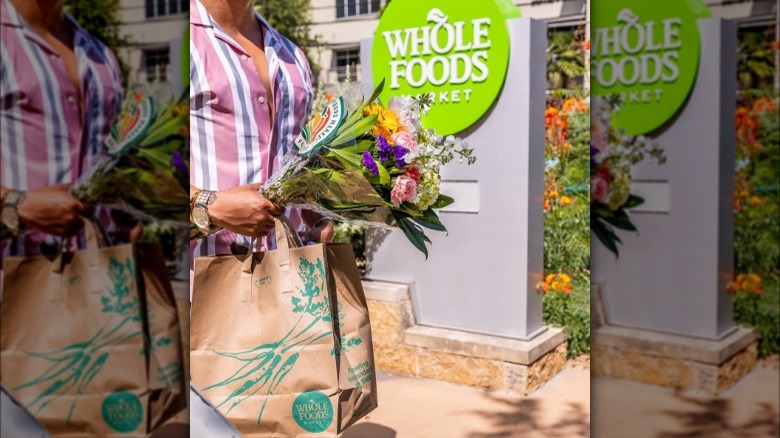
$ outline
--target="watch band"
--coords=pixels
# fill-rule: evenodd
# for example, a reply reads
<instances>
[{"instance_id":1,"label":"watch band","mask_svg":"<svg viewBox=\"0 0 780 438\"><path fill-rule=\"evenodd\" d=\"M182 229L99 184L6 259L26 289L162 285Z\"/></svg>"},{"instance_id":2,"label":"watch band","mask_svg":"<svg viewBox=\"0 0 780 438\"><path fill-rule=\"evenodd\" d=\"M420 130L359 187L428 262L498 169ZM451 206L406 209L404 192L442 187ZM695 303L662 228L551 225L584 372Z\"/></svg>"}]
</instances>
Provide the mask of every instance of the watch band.
<instances>
[{"instance_id":1,"label":"watch band","mask_svg":"<svg viewBox=\"0 0 780 438\"><path fill-rule=\"evenodd\" d=\"M25 198L25 192L16 190L10 190L5 195L0 206L0 218L2 219L2 223L14 235L18 234L22 227L18 212L17 206Z\"/></svg>"},{"instance_id":2,"label":"watch band","mask_svg":"<svg viewBox=\"0 0 780 438\"><path fill-rule=\"evenodd\" d=\"M204 226L201 224L195 223L202 233L208 234L211 228L211 222L210 217L208 213L208 205L211 198L214 192L208 190L204 190L196 194L192 211L198 210L202 210L202 211L206 218L208 223Z\"/></svg>"}]
</instances>

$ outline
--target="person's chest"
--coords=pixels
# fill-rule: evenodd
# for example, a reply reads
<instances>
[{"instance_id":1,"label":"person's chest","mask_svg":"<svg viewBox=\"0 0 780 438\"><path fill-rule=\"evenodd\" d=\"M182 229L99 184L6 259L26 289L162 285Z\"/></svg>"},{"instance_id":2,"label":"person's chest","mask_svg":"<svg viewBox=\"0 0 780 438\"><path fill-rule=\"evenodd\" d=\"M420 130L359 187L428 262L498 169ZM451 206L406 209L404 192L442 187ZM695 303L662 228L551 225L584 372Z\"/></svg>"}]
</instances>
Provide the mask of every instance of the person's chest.
<instances>
[{"instance_id":1,"label":"person's chest","mask_svg":"<svg viewBox=\"0 0 780 438\"><path fill-rule=\"evenodd\" d=\"M15 133L3 140L4 149L15 162L14 167L20 169L17 175L4 176L3 180L30 189L42 185L73 181L92 163L118 114L121 89L118 72L108 59L93 48L87 48L81 38L71 51L59 51L29 29L21 27L5 28L1 39L4 55L2 61L5 74L0 92L2 106L2 123Z\"/></svg>"},{"instance_id":2,"label":"person's chest","mask_svg":"<svg viewBox=\"0 0 780 438\"><path fill-rule=\"evenodd\" d=\"M305 73L306 66L277 45L266 44L262 49L255 44L241 44L218 29L193 27L191 59L191 103L193 148L203 148L203 154L194 153L192 157L195 181L202 172L204 179L221 188L265 180L281 157L291 151L291 144L306 120L313 93L310 81Z\"/></svg>"}]
</instances>

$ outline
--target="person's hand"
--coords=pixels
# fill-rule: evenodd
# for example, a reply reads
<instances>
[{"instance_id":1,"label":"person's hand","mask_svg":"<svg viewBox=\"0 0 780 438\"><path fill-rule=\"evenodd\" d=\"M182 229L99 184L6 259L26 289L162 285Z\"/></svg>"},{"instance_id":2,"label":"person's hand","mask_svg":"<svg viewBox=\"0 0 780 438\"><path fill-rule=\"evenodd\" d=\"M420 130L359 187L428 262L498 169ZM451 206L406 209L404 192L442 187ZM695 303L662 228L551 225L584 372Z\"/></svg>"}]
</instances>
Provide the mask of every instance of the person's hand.
<instances>
[{"instance_id":1,"label":"person's hand","mask_svg":"<svg viewBox=\"0 0 780 438\"><path fill-rule=\"evenodd\" d=\"M318 243L323 243L332 242L334 238L335 231L333 222L329 220L321 220L309 231L308 235L311 240Z\"/></svg>"},{"instance_id":2,"label":"person's hand","mask_svg":"<svg viewBox=\"0 0 780 438\"><path fill-rule=\"evenodd\" d=\"M259 192L261 184L256 183L237 187L229 190L215 192L208 206L209 214L214 225L224 228L237 234L255 237L263 236L275 227L274 216L282 215L283 209L263 197Z\"/></svg>"},{"instance_id":3,"label":"person's hand","mask_svg":"<svg viewBox=\"0 0 780 438\"><path fill-rule=\"evenodd\" d=\"M85 206L70 194L69 190L70 184L60 184L58 185L50 186L37 190L27 191L21 201L16 207L22 224L27 228L32 228L48 234L60 236L73 236L83 227L82 215L86 210Z\"/></svg>"}]
</instances>

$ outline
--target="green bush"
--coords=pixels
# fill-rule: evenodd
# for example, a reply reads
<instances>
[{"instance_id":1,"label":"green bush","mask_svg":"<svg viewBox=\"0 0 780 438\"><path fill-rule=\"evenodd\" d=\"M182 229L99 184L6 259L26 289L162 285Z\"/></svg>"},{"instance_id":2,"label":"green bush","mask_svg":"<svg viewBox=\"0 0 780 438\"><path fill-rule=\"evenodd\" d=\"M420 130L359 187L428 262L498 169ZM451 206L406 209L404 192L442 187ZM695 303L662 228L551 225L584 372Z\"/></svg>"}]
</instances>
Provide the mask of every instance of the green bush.
<instances>
[{"instance_id":1,"label":"green bush","mask_svg":"<svg viewBox=\"0 0 780 438\"><path fill-rule=\"evenodd\" d=\"M546 116L546 134L544 263L545 279L539 286L540 292L545 294L543 302L543 319L546 324L565 328L568 335L568 357L589 353L590 335L590 229L589 178L590 152L589 145L590 113L585 97L581 92L560 90L549 95Z\"/></svg>"},{"instance_id":2,"label":"green bush","mask_svg":"<svg viewBox=\"0 0 780 438\"><path fill-rule=\"evenodd\" d=\"M764 292L758 294L744 291L736 293L734 303L734 319L739 324L755 328L759 341L758 348L760 357L765 357L780 352L780 277L775 275L764 279Z\"/></svg>"},{"instance_id":3,"label":"green bush","mask_svg":"<svg viewBox=\"0 0 780 438\"><path fill-rule=\"evenodd\" d=\"M735 238L734 245L735 281L734 318L737 323L754 328L759 338L759 355L763 357L780 352L780 122L777 93L751 90L741 96L736 115L737 125L737 165L735 185Z\"/></svg>"},{"instance_id":4,"label":"green bush","mask_svg":"<svg viewBox=\"0 0 780 438\"><path fill-rule=\"evenodd\" d=\"M583 276L573 279L573 292L569 294L558 292L549 292L545 294L543 305L543 318L546 324L559 327L566 327L568 339L568 357L575 357L581 354L589 354L590 350L590 287L588 278Z\"/></svg>"}]
</instances>

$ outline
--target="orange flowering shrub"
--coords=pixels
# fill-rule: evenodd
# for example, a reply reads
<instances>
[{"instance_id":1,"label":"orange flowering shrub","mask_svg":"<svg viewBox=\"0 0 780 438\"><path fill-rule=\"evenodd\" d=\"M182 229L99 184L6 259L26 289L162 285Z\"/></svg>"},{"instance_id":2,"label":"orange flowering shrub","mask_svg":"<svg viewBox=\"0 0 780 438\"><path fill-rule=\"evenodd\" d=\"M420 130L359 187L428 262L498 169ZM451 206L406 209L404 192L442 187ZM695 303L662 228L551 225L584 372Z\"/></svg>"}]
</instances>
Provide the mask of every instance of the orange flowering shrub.
<instances>
[{"instance_id":1,"label":"orange flowering shrub","mask_svg":"<svg viewBox=\"0 0 780 438\"><path fill-rule=\"evenodd\" d=\"M762 278L759 274L753 273L747 273L745 274L739 274L731 285L731 290L736 293L741 292L746 292L755 294L759 294L763 292Z\"/></svg>"},{"instance_id":2,"label":"orange flowering shrub","mask_svg":"<svg viewBox=\"0 0 780 438\"><path fill-rule=\"evenodd\" d=\"M541 290L546 293L551 291L554 292L561 292L565 294L570 294L572 291L570 276L564 273L557 273L555 274L548 274L540 285Z\"/></svg>"}]
</instances>

